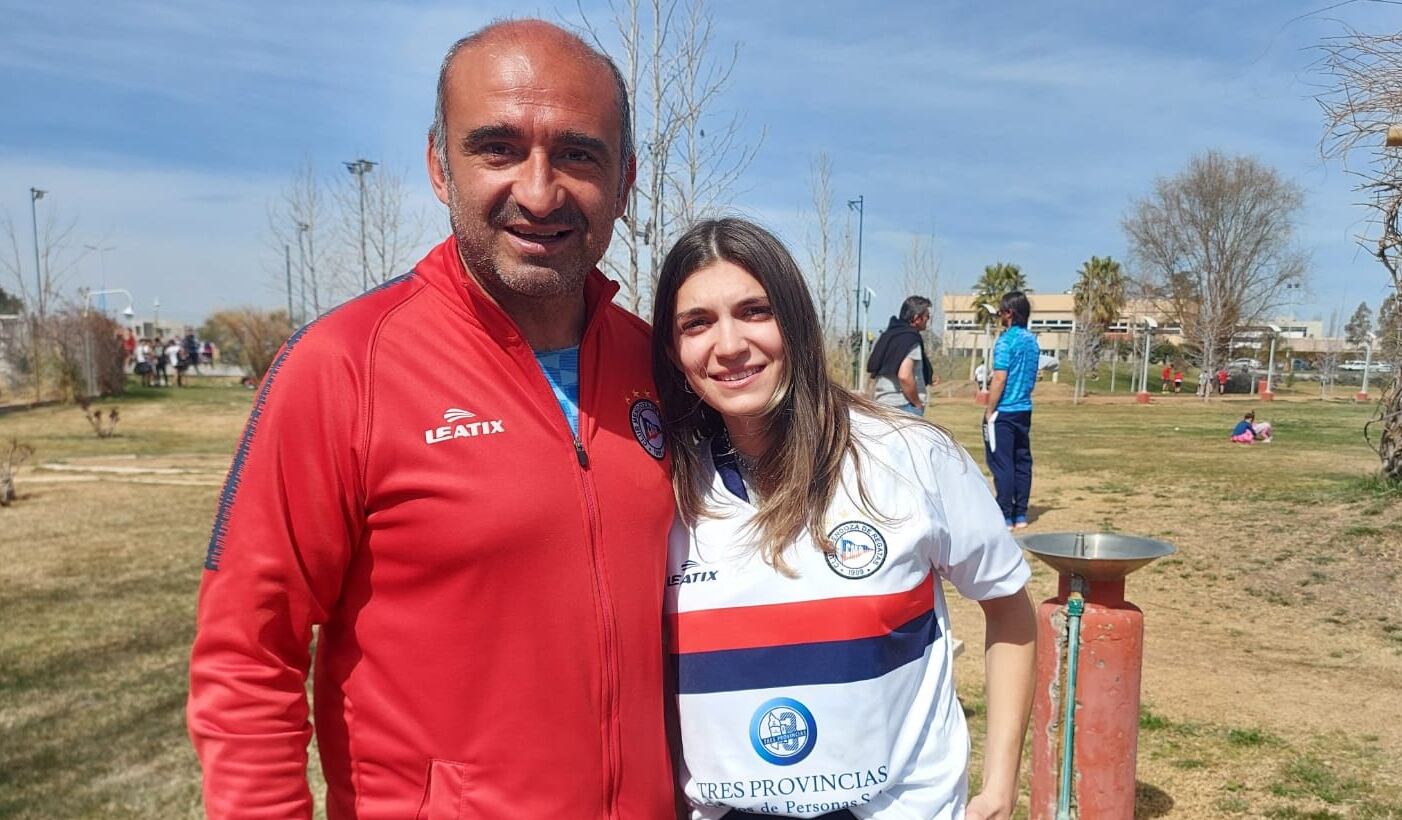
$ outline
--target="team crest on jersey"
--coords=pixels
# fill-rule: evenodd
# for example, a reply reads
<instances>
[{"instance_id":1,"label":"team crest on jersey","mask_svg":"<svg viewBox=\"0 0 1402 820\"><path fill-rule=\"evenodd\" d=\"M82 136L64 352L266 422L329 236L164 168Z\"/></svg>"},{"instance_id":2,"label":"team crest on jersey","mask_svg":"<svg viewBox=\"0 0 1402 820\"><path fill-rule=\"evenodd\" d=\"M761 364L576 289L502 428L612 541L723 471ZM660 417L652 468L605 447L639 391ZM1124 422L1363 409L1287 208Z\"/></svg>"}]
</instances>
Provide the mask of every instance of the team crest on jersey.
<instances>
[{"instance_id":1,"label":"team crest on jersey","mask_svg":"<svg viewBox=\"0 0 1402 820\"><path fill-rule=\"evenodd\" d=\"M636 439L646 452L654 458L660 460L665 456L665 441L659 406L650 399L643 398L634 402L631 406L629 415L631 427Z\"/></svg>"},{"instance_id":2,"label":"team crest on jersey","mask_svg":"<svg viewBox=\"0 0 1402 820\"><path fill-rule=\"evenodd\" d=\"M859 521L849 521L835 527L828 535L835 549L825 555L826 562L833 572L847 579L861 579L871 576L883 565L887 555L887 547L883 536L872 525Z\"/></svg>"},{"instance_id":3,"label":"team crest on jersey","mask_svg":"<svg viewBox=\"0 0 1402 820\"><path fill-rule=\"evenodd\" d=\"M811 753L817 738L817 726L812 714L804 704L790 698L778 697L763 703L753 715L750 725L750 735L753 747L758 755L765 760L776 765L786 766L798 763Z\"/></svg>"}]
</instances>

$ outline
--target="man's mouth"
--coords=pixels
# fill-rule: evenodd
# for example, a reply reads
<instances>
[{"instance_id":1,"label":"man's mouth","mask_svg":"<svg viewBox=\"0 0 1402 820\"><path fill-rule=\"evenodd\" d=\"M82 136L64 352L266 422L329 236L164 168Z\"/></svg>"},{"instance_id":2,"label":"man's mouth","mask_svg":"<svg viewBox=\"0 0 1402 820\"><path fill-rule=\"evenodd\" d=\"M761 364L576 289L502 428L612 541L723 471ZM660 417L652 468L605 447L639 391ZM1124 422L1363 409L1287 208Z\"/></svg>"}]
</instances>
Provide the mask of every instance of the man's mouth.
<instances>
[{"instance_id":1,"label":"man's mouth","mask_svg":"<svg viewBox=\"0 0 1402 820\"><path fill-rule=\"evenodd\" d=\"M517 224L503 226L503 230L514 238L524 251L532 253L542 253L550 250L557 246L574 233L574 229L568 226L548 225L542 226Z\"/></svg>"}]
</instances>

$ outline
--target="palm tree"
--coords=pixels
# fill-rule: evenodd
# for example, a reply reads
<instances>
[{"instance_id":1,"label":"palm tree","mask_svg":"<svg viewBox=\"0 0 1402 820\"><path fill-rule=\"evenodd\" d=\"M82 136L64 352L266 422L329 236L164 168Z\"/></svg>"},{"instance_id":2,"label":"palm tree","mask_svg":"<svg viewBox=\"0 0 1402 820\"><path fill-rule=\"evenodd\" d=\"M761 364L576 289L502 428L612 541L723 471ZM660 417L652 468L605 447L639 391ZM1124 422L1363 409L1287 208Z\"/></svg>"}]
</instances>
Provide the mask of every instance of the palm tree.
<instances>
[{"instance_id":1,"label":"palm tree","mask_svg":"<svg viewBox=\"0 0 1402 820\"><path fill-rule=\"evenodd\" d=\"M1120 264L1108 256L1104 258L1092 256L1090 260L1084 263L1079 272L1079 277L1073 287L1074 307L1077 317L1087 312L1093 324L1102 332L1119 319L1125 305L1127 280Z\"/></svg>"},{"instance_id":2,"label":"palm tree","mask_svg":"<svg viewBox=\"0 0 1402 820\"><path fill-rule=\"evenodd\" d=\"M1028 291L1026 277L1016 264L998 262L986 267L974 286L974 309L978 324L982 326L996 326L997 316L980 309L979 305L986 303L998 305L1003 295L1013 290Z\"/></svg>"},{"instance_id":3,"label":"palm tree","mask_svg":"<svg viewBox=\"0 0 1402 820\"><path fill-rule=\"evenodd\" d=\"M1121 265L1109 257L1093 257L1083 264L1072 290L1076 320L1073 347L1073 368L1077 378L1073 401L1078 401L1085 391L1085 382L1098 366L1106 330L1118 319L1125 305L1126 280Z\"/></svg>"}]
</instances>

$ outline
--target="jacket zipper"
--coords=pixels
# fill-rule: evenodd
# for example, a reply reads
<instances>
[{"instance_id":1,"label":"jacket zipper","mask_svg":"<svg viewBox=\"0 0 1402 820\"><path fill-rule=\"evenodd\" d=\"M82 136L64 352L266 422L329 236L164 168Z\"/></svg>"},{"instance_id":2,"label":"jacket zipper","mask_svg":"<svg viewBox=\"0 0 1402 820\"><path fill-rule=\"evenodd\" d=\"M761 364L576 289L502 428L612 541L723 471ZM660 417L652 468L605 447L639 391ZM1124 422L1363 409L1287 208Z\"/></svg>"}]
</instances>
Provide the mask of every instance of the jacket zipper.
<instances>
[{"instance_id":1,"label":"jacket zipper","mask_svg":"<svg viewBox=\"0 0 1402 820\"><path fill-rule=\"evenodd\" d=\"M605 711L604 722L607 733L606 743L608 772L605 799L609 817L616 817L617 781L621 764L619 757L619 688L617 666L616 629L613 616L612 603L600 553L598 502L587 453L579 437L573 437L573 443L580 468L580 478L588 515L588 541L596 594L599 603L604 651L603 665L604 677L602 693Z\"/></svg>"}]
</instances>

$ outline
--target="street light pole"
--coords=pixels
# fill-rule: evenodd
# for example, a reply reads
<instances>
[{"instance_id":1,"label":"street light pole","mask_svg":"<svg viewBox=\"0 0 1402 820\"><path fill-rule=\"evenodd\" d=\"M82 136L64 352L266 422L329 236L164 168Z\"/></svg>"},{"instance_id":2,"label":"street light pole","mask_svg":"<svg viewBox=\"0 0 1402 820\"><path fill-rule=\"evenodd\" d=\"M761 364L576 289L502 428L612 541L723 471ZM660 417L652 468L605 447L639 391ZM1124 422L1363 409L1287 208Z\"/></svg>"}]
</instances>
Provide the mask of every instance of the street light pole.
<instances>
[{"instance_id":1,"label":"street light pole","mask_svg":"<svg viewBox=\"0 0 1402 820\"><path fill-rule=\"evenodd\" d=\"M47 191L31 187L31 219L33 235L33 244L36 272L36 303L39 316L42 320L45 310L45 297L37 231L37 201L45 196Z\"/></svg>"},{"instance_id":2,"label":"street light pole","mask_svg":"<svg viewBox=\"0 0 1402 820\"><path fill-rule=\"evenodd\" d=\"M1277 341L1282 329L1276 325L1270 325L1269 328L1272 332L1271 343L1268 360L1267 382L1266 387L1266 394L1273 394L1273 374Z\"/></svg>"},{"instance_id":3,"label":"street light pole","mask_svg":"<svg viewBox=\"0 0 1402 820\"><path fill-rule=\"evenodd\" d=\"M859 195L857 199L848 201L849 210L856 210L859 215L858 250L856 282L854 292L854 307L860 307L861 300L863 295L862 278L863 237L864 229L864 195ZM860 376L864 364L860 359L860 353L853 365L853 385L859 388L861 380ZM863 345L859 345L859 350Z\"/></svg>"},{"instance_id":4,"label":"street light pole","mask_svg":"<svg viewBox=\"0 0 1402 820\"><path fill-rule=\"evenodd\" d=\"M301 309L299 321L295 324L305 324L307 317L307 300L306 277L307 256L304 236L310 228L309 223L297 222L299 249L299 269Z\"/></svg>"},{"instance_id":5,"label":"street light pole","mask_svg":"<svg viewBox=\"0 0 1402 820\"><path fill-rule=\"evenodd\" d=\"M37 233L37 201L45 195L47 191L31 187L31 219L33 234L33 245L35 261L36 289L34 304L34 315L31 342L33 350L36 403L42 400L42 365L40 336L45 307L43 280Z\"/></svg>"},{"instance_id":6,"label":"street light pole","mask_svg":"<svg viewBox=\"0 0 1402 820\"><path fill-rule=\"evenodd\" d=\"M862 292L862 298L861 335L859 347L859 361L866 361L867 341L869 330L869 308L875 296L874 291L869 288L864 288ZM866 388L866 370L864 366L859 372L858 392L864 393Z\"/></svg>"},{"instance_id":7,"label":"street light pole","mask_svg":"<svg viewBox=\"0 0 1402 820\"><path fill-rule=\"evenodd\" d=\"M1365 342L1365 360L1361 388L1356 397L1358 401L1368 401L1368 386L1369 374L1371 367L1371 359L1376 338L1375 335L1370 333L1368 338Z\"/></svg>"},{"instance_id":8,"label":"street light pole","mask_svg":"<svg viewBox=\"0 0 1402 820\"><path fill-rule=\"evenodd\" d=\"M1136 402L1142 404L1150 404L1150 396L1147 390L1147 382L1149 362L1151 350L1152 331L1158 325L1155 320L1147 316L1139 317L1145 323L1143 357L1139 389L1136 395Z\"/></svg>"},{"instance_id":9,"label":"street light pole","mask_svg":"<svg viewBox=\"0 0 1402 820\"><path fill-rule=\"evenodd\" d=\"M362 288L367 291L369 287L369 277L368 258L366 248L366 226L365 203L366 192L365 183L365 176L377 163L360 158L353 161L343 163L349 172L357 176L359 189L360 233L360 251L362 266Z\"/></svg>"}]
</instances>

